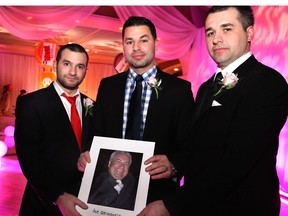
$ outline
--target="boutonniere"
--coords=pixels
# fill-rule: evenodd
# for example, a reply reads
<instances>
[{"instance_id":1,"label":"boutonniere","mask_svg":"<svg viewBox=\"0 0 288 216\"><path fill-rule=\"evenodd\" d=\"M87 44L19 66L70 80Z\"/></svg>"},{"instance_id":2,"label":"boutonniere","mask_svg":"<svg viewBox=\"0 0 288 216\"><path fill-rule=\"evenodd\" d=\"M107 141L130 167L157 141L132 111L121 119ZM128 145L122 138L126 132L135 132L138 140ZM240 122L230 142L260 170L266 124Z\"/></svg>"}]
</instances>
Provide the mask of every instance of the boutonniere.
<instances>
[{"instance_id":1,"label":"boutonniere","mask_svg":"<svg viewBox=\"0 0 288 216\"><path fill-rule=\"evenodd\" d=\"M150 87L154 89L156 93L156 97L158 100L158 90L162 90L162 87L160 87L162 80L160 79L161 80L157 80L155 77L151 76L150 78L149 76L147 83Z\"/></svg>"},{"instance_id":2,"label":"boutonniere","mask_svg":"<svg viewBox=\"0 0 288 216\"><path fill-rule=\"evenodd\" d=\"M237 77L238 75L233 73L229 73L225 75L223 79L218 83L223 86L219 89L217 93L214 94L214 96L218 95L223 89L230 89L234 87L235 87L238 82L239 78Z\"/></svg>"},{"instance_id":3,"label":"boutonniere","mask_svg":"<svg viewBox=\"0 0 288 216\"><path fill-rule=\"evenodd\" d=\"M88 98L84 98L83 101L84 106L85 110L85 115L86 117L88 113L90 116L93 116L93 112L92 109L94 105L93 106L94 101L92 99Z\"/></svg>"}]
</instances>

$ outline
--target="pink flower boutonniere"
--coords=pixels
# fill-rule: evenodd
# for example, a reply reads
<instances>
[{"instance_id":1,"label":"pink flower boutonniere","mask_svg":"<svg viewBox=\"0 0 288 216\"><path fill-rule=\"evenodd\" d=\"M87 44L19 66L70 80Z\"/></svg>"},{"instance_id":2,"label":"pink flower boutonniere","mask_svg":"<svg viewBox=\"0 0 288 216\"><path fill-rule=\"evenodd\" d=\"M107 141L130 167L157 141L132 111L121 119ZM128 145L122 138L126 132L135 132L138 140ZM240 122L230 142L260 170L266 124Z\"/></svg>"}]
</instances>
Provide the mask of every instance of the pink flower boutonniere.
<instances>
[{"instance_id":1,"label":"pink flower boutonniere","mask_svg":"<svg viewBox=\"0 0 288 216\"><path fill-rule=\"evenodd\" d=\"M158 100L158 94L159 94L158 90L162 90L162 87L160 87L162 81L160 78L159 82L155 77L151 76L150 78L149 76L147 83L150 87L154 89L156 93L156 97Z\"/></svg>"},{"instance_id":2,"label":"pink flower boutonniere","mask_svg":"<svg viewBox=\"0 0 288 216\"><path fill-rule=\"evenodd\" d=\"M92 109L94 105L93 103L95 102L91 99L89 98L84 98L83 101L84 106L85 110L85 115L86 117L88 113L90 116L93 116L93 112Z\"/></svg>"},{"instance_id":3,"label":"pink flower boutonniere","mask_svg":"<svg viewBox=\"0 0 288 216\"><path fill-rule=\"evenodd\" d=\"M238 79L237 74L232 73L226 74L223 79L218 83L223 86L219 89L217 93L214 94L214 96L218 95L223 89L230 89L234 87L235 87L238 82L239 78Z\"/></svg>"}]
</instances>

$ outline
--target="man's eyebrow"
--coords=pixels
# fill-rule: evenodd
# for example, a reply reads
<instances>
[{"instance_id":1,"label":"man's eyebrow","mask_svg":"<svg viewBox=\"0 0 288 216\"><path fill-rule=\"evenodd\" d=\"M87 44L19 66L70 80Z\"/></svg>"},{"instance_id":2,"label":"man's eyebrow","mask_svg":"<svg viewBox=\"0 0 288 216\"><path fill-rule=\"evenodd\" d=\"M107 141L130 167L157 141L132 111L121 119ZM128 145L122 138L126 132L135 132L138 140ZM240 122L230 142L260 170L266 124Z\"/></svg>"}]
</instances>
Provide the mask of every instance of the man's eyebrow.
<instances>
[{"instance_id":1,"label":"man's eyebrow","mask_svg":"<svg viewBox=\"0 0 288 216\"><path fill-rule=\"evenodd\" d=\"M210 27L206 29L205 28L205 32L212 31L213 29L214 28Z\"/></svg>"},{"instance_id":2,"label":"man's eyebrow","mask_svg":"<svg viewBox=\"0 0 288 216\"><path fill-rule=\"evenodd\" d=\"M149 35L145 34L141 36L140 35L140 39L142 39L146 37L150 38L149 37ZM130 37L124 39L126 40L124 41L133 40L133 38L128 38Z\"/></svg>"},{"instance_id":3,"label":"man's eyebrow","mask_svg":"<svg viewBox=\"0 0 288 216\"><path fill-rule=\"evenodd\" d=\"M79 65L85 67L86 67L86 65L82 63L80 63L76 65L79 66Z\"/></svg>"},{"instance_id":4,"label":"man's eyebrow","mask_svg":"<svg viewBox=\"0 0 288 216\"><path fill-rule=\"evenodd\" d=\"M146 37L150 38L148 37L150 36L146 34L144 35L143 35L139 38L142 39Z\"/></svg>"},{"instance_id":5,"label":"man's eyebrow","mask_svg":"<svg viewBox=\"0 0 288 216\"><path fill-rule=\"evenodd\" d=\"M235 26L233 24L229 23L224 23L226 24L222 24L221 27L226 28L224 27Z\"/></svg>"},{"instance_id":6,"label":"man's eyebrow","mask_svg":"<svg viewBox=\"0 0 288 216\"><path fill-rule=\"evenodd\" d=\"M220 26L222 28L230 27L233 27L234 25L230 23L225 23ZM212 31L214 30L212 29L214 28L210 27L206 29L205 32Z\"/></svg>"}]
</instances>

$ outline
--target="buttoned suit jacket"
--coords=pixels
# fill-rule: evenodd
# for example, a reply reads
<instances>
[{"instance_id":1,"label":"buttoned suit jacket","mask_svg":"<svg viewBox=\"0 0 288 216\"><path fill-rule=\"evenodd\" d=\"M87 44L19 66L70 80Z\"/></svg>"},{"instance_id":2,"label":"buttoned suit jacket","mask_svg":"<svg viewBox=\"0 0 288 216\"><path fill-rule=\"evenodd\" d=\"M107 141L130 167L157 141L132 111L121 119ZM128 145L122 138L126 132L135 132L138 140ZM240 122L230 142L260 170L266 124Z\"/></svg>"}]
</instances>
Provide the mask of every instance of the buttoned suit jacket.
<instances>
[{"instance_id":1,"label":"buttoned suit jacket","mask_svg":"<svg viewBox=\"0 0 288 216\"><path fill-rule=\"evenodd\" d=\"M165 73L157 68L157 76L161 81L162 88L159 92L158 99L154 90L152 92L147 114L143 137L143 141L150 141L155 142L155 147L154 154L163 154L167 155L169 159L179 170L180 176L184 154L187 154L186 143L187 134L191 119L194 103L190 82L178 78L172 75ZM99 136L119 138L122 138L123 116L124 108L125 86L129 71L102 79L99 88L95 107L96 109L95 113L96 125L95 134ZM180 182L175 182L171 179L163 179L161 180L150 180L148 195L148 203L161 198L177 187Z\"/></svg>"},{"instance_id":2,"label":"buttoned suit jacket","mask_svg":"<svg viewBox=\"0 0 288 216\"><path fill-rule=\"evenodd\" d=\"M219 94L215 96L211 91L214 76L202 84L197 94L193 120L194 128L191 136L190 153L187 162L188 166L184 185L176 196L167 198L164 202L172 215L182 215L181 212L187 212L191 215L204 216L244 216L270 216L279 215L279 183L276 170L276 158L278 147L278 139L279 133L287 118L288 96L287 82L279 73L257 61L253 55L232 72L240 78L233 89L225 89ZM212 106L213 99L218 102L218 106ZM174 203L178 202L178 206Z\"/></svg>"},{"instance_id":3,"label":"buttoned suit jacket","mask_svg":"<svg viewBox=\"0 0 288 216\"><path fill-rule=\"evenodd\" d=\"M46 88L26 95L18 99L16 106L15 139L16 151L22 171L27 179L27 183L21 206L20 215L27 215L31 216L36 215L61 215L57 206L53 205L53 203L61 193L66 192L78 196L78 191L80 187L82 174L77 170L77 163L80 153L75 135L67 113L60 98L52 84ZM84 151L92 139L91 132L89 135L89 128L92 123L92 118L89 114L85 116L85 109L83 105L83 98L88 98L81 93L81 101L83 109L82 114L82 147Z\"/></svg>"}]
</instances>

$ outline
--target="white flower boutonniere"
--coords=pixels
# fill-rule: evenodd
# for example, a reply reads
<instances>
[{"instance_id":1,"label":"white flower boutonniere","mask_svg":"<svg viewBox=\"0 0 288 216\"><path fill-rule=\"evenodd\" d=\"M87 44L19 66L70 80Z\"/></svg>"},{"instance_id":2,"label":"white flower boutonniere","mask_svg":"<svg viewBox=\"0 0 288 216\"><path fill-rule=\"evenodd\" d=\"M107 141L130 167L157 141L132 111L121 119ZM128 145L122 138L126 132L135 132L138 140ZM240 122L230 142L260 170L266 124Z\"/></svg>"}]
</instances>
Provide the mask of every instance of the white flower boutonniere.
<instances>
[{"instance_id":1,"label":"white flower boutonniere","mask_svg":"<svg viewBox=\"0 0 288 216\"><path fill-rule=\"evenodd\" d=\"M237 74L232 73L226 74L223 79L218 83L223 86L219 89L217 93L214 94L214 96L218 95L223 89L230 89L234 87L235 87L238 82L239 78L238 79Z\"/></svg>"},{"instance_id":2,"label":"white flower boutonniere","mask_svg":"<svg viewBox=\"0 0 288 216\"><path fill-rule=\"evenodd\" d=\"M93 116L93 112L92 109L94 105L93 106L94 101L92 99L88 98L84 98L83 101L84 106L85 110L85 115L86 117L88 113L90 116Z\"/></svg>"},{"instance_id":3,"label":"white flower boutonniere","mask_svg":"<svg viewBox=\"0 0 288 216\"><path fill-rule=\"evenodd\" d=\"M151 76L150 78L149 76L147 83L150 87L154 89L156 93L156 97L158 100L158 90L162 90L162 87L160 87L162 81L160 78L159 82L155 77Z\"/></svg>"}]
</instances>

